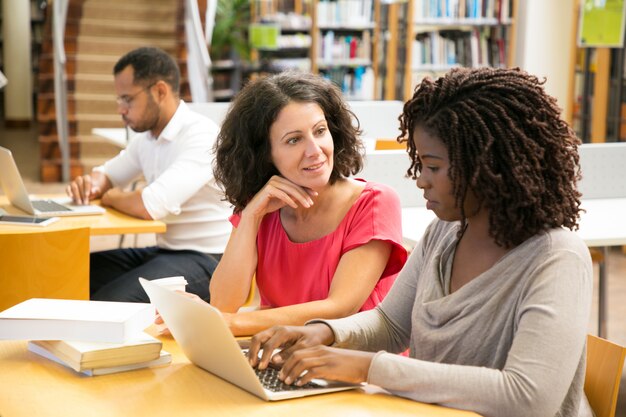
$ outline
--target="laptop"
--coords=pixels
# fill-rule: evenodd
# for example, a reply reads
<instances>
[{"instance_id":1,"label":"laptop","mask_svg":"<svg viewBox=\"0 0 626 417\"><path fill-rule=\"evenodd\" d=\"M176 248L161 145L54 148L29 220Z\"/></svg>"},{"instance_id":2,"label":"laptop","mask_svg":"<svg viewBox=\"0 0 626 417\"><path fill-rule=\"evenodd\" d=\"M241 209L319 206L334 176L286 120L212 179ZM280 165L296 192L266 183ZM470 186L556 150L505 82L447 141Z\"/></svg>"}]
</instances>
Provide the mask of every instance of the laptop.
<instances>
[{"instance_id":1,"label":"laptop","mask_svg":"<svg viewBox=\"0 0 626 417\"><path fill-rule=\"evenodd\" d=\"M142 278L138 278L141 284L186 356L193 364L267 401L274 401L358 388L363 385L345 383L316 379L301 387L284 384L276 378L279 370L269 367L263 371L251 368L246 355L231 332L219 311L207 303L199 303L181 294L165 288Z\"/></svg>"},{"instance_id":2,"label":"laptop","mask_svg":"<svg viewBox=\"0 0 626 417\"><path fill-rule=\"evenodd\" d=\"M38 200L31 200L24 185L23 181L12 155L11 151L3 147L0 147L0 184L4 192L12 205L31 215L40 217L69 216L103 214L106 210L100 206L92 205L74 205L70 197L58 199Z\"/></svg>"}]
</instances>

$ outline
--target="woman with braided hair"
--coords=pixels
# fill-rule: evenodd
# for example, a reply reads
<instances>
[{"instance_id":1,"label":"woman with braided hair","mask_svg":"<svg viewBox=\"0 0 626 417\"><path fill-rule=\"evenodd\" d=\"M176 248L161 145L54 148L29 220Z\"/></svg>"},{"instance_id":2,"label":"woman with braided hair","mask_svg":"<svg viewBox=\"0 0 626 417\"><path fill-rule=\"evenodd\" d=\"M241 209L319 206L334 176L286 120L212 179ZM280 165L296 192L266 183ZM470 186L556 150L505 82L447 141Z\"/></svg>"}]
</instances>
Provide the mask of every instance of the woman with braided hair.
<instances>
[{"instance_id":1,"label":"woman with braided hair","mask_svg":"<svg viewBox=\"0 0 626 417\"><path fill-rule=\"evenodd\" d=\"M411 164L408 170L438 218L430 225L385 299L376 309L337 320L315 320L302 327L273 328L255 335L250 352L251 364L264 368L270 361L284 364L280 375L287 383L303 384L316 377L375 384L403 397L477 412L485 416L588 416L593 415L583 391L585 367L585 344L592 292L592 267L588 249L575 233L580 209L580 194L576 188L579 172L576 136L561 118L555 99L546 94L540 80L518 69L457 69L436 80L424 79L406 104L400 119L403 140L407 140ZM259 348L265 349L260 361L255 358ZM409 357L396 355L409 347ZM278 354L270 356L276 347L285 348Z\"/></svg>"}]
</instances>

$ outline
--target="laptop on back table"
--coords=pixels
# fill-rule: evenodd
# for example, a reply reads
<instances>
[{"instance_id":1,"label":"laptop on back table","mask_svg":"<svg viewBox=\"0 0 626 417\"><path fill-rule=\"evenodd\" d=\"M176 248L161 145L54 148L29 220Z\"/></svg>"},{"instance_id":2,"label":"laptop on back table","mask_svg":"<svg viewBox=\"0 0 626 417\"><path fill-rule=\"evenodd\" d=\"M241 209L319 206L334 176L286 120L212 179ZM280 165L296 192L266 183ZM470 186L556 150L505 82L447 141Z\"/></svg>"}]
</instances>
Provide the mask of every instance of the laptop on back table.
<instances>
[{"instance_id":1,"label":"laptop on back table","mask_svg":"<svg viewBox=\"0 0 626 417\"><path fill-rule=\"evenodd\" d=\"M142 278L138 279L155 307L164 320L173 336L189 360L195 365L267 401L281 400L357 388L361 385L315 379L309 384L300 387L293 385L285 385L276 378L277 370L272 368L262 371L256 370L250 366L247 358L218 310L207 303L199 303L183 295L162 287Z\"/></svg>"},{"instance_id":2,"label":"laptop on back table","mask_svg":"<svg viewBox=\"0 0 626 417\"><path fill-rule=\"evenodd\" d=\"M40 217L69 216L103 214L106 210L100 206L92 205L74 205L69 197L61 199L47 200L31 200L24 185L23 181L12 155L11 151L3 147L0 147L0 184L9 200L12 205L31 215Z\"/></svg>"}]
</instances>

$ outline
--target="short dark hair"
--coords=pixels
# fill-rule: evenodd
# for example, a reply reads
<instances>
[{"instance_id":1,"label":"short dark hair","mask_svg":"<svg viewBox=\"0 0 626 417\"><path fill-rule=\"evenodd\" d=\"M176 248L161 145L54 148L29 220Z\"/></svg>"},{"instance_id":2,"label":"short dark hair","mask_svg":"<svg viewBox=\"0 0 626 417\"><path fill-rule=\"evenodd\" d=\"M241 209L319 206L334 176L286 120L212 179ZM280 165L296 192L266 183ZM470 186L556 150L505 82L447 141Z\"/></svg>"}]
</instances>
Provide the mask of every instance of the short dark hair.
<instances>
[{"instance_id":1,"label":"short dark hair","mask_svg":"<svg viewBox=\"0 0 626 417\"><path fill-rule=\"evenodd\" d=\"M286 71L278 74L258 79L249 83L237 94L222 124L215 147L215 157L214 174L216 179L224 188L226 199L234 206L236 211L242 210L250 200L277 171L271 160L270 129L282 109L291 102L317 103L324 113L334 144L334 165L330 180L331 184L341 177L353 175L361 170L363 163L363 145L359 138L360 132L358 119L349 109L338 88L329 81L319 76L299 71Z\"/></svg>"},{"instance_id":2,"label":"short dark hair","mask_svg":"<svg viewBox=\"0 0 626 417\"><path fill-rule=\"evenodd\" d=\"M438 80L424 79L416 88L413 96L405 105L400 120L403 140L408 140L408 152L412 162L407 174L416 180L422 167L413 140L413 133L418 126L442 141L448 151L450 162L449 176L453 184L456 203L462 209L465 197L470 189L490 211L490 234L499 245L506 247L516 246L530 237L549 228L562 227L577 230L581 196L576 187L576 181L581 179L577 146L580 142L566 122L560 118L560 111L555 100L544 91L544 81L519 69L454 69ZM462 229L466 221L463 212Z\"/></svg>"},{"instance_id":3,"label":"short dark hair","mask_svg":"<svg viewBox=\"0 0 626 417\"><path fill-rule=\"evenodd\" d=\"M114 67L113 72L114 76L118 74L130 65L134 71L134 83L146 86L162 80L170 85L175 95L179 96L180 82L180 71L178 65L170 55L162 49L155 47L141 47L127 53L118 60Z\"/></svg>"}]
</instances>

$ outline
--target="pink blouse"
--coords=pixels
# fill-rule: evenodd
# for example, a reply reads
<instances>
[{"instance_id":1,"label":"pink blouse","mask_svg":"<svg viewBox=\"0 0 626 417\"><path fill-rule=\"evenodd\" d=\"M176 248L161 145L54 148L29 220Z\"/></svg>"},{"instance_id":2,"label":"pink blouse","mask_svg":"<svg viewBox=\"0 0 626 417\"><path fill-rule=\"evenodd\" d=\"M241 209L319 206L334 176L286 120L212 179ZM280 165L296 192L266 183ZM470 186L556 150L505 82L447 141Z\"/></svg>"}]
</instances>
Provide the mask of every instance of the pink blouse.
<instances>
[{"instance_id":1,"label":"pink blouse","mask_svg":"<svg viewBox=\"0 0 626 417\"><path fill-rule=\"evenodd\" d=\"M385 185L367 182L364 189L335 231L319 239L303 243L295 243L290 240L281 223L279 211L266 215L262 221L257 237L258 261L256 273L256 281L261 299L261 305L265 307L277 307L298 304L327 298L332 280L339 262L343 254L372 240L386 241L392 243L392 250L386 266L377 284L360 310L371 310L385 297L407 258L407 253L402 245L401 210L399 198L393 190ZM236 228L240 220L240 215L236 214L229 219Z\"/></svg>"}]
</instances>

